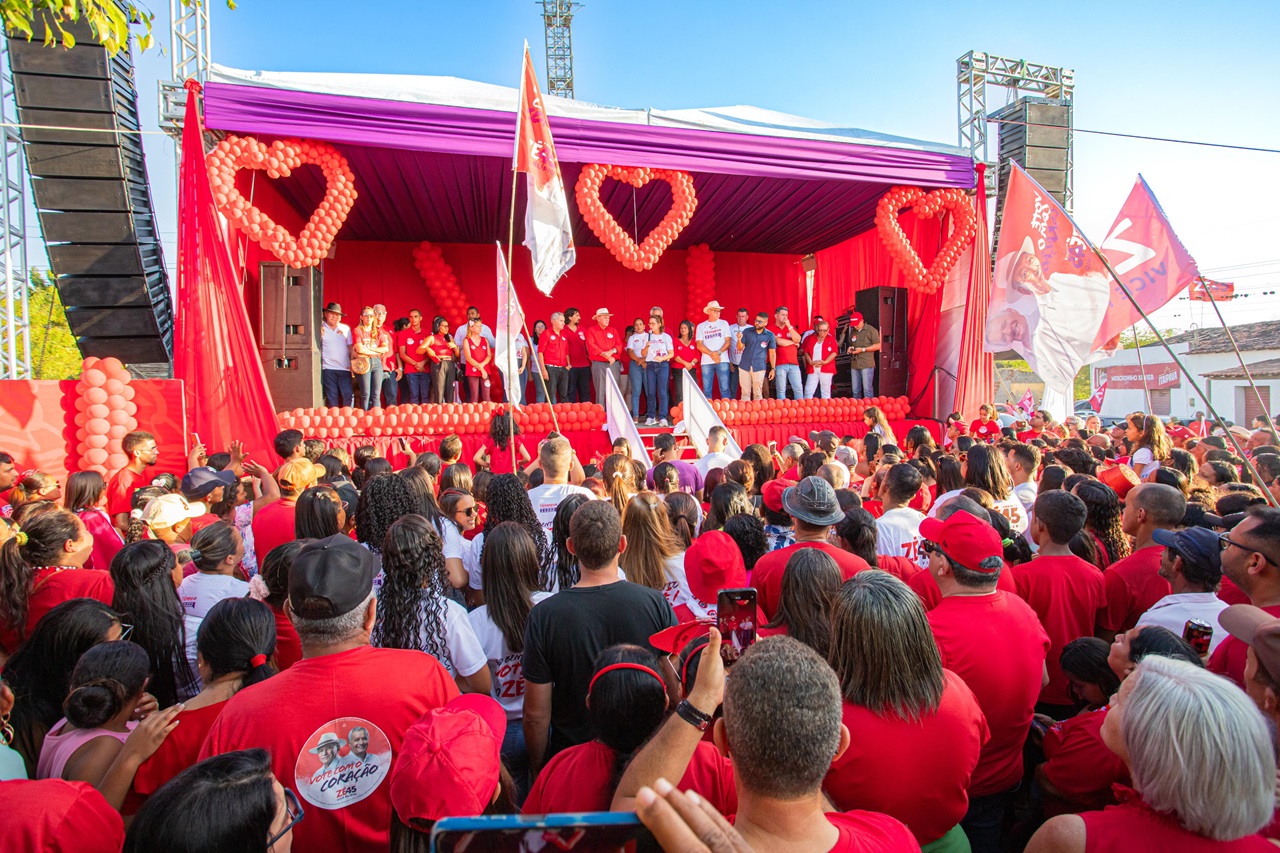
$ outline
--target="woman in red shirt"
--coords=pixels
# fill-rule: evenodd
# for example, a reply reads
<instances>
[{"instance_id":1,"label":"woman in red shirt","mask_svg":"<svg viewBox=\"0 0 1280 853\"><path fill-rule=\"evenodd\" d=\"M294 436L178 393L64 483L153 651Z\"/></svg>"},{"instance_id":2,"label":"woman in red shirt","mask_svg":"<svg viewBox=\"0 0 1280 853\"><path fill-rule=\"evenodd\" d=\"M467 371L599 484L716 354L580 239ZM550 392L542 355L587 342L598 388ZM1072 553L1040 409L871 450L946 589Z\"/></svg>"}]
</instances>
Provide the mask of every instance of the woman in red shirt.
<instances>
[{"instance_id":1,"label":"woman in red shirt","mask_svg":"<svg viewBox=\"0 0 1280 853\"><path fill-rule=\"evenodd\" d=\"M446 319L437 315L432 322L432 334L418 348L419 354L425 354L430 363L431 379L430 402L437 404L455 402L455 389L457 380L456 361L460 357L458 346L448 332L448 323Z\"/></svg>"},{"instance_id":2,"label":"woman in red shirt","mask_svg":"<svg viewBox=\"0 0 1280 853\"><path fill-rule=\"evenodd\" d=\"M482 337L482 325L478 319L468 323L468 332L462 346L468 390L468 401L473 402L479 401L491 402L491 382L489 376L489 367L492 362L492 352L487 340Z\"/></svg>"},{"instance_id":3,"label":"woman in red shirt","mask_svg":"<svg viewBox=\"0 0 1280 853\"><path fill-rule=\"evenodd\" d=\"M864 809L885 813L904 822L923 846L949 837L961 839L959 823L969 807L968 787L983 746L991 734L974 695L959 676L944 668L921 602L906 584L884 572L869 571L857 574L841 588L833 606L830 660L840 682L843 698L843 720L850 733L850 748L834 761L822 787L838 810Z\"/></svg>"},{"instance_id":4,"label":"woman in red shirt","mask_svg":"<svg viewBox=\"0 0 1280 853\"><path fill-rule=\"evenodd\" d=\"M183 770L196 764L203 741L228 700L241 689L265 680L277 673L272 661L276 648L276 621L270 609L260 602L245 598L230 598L220 601L211 608L200 625L197 643L200 676L204 687L198 695L186 701L176 720L181 723L169 733L154 754L137 768L129 797L125 799L124 814L134 814L146 799Z\"/></svg>"},{"instance_id":5,"label":"woman in red shirt","mask_svg":"<svg viewBox=\"0 0 1280 853\"><path fill-rule=\"evenodd\" d=\"M106 512L106 482L100 473L93 471L77 471L68 476L64 506L77 515L94 538L93 551L85 566L92 569L109 570L113 559L125 543Z\"/></svg>"},{"instance_id":6,"label":"woman in red shirt","mask_svg":"<svg viewBox=\"0 0 1280 853\"><path fill-rule=\"evenodd\" d=\"M979 409L979 418L970 424L969 433L974 440L988 443L992 443L1001 436L1001 427L999 422L996 418L996 411L994 406L988 403L983 403Z\"/></svg>"},{"instance_id":7,"label":"woman in red shirt","mask_svg":"<svg viewBox=\"0 0 1280 853\"><path fill-rule=\"evenodd\" d=\"M696 371L701 359L701 355L694 340L695 326L687 319L680 322L678 338L674 341L671 363L674 367L671 373L671 377L674 383L673 401L678 405L683 401L683 377L681 371L690 371L695 382L699 381Z\"/></svg>"}]
</instances>

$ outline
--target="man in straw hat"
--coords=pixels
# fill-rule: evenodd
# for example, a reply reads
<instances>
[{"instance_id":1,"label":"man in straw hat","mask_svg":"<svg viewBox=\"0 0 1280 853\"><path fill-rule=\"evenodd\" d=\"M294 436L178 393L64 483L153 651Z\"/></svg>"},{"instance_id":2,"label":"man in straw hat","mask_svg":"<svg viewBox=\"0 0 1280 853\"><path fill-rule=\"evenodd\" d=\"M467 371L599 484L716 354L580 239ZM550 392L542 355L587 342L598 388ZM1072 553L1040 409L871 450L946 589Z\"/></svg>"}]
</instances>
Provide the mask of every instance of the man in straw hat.
<instances>
[{"instance_id":1,"label":"man in straw hat","mask_svg":"<svg viewBox=\"0 0 1280 853\"><path fill-rule=\"evenodd\" d=\"M352 401L351 348L353 341L351 328L341 320L344 314L339 303L329 302L323 310L323 322L321 326L321 379L325 406L334 407L350 407Z\"/></svg>"},{"instance_id":2,"label":"man in straw hat","mask_svg":"<svg viewBox=\"0 0 1280 853\"><path fill-rule=\"evenodd\" d=\"M594 388L594 401L603 407L606 403L607 374L611 372L620 390L624 392L620 358L623 352L623 341L620 333L610 327L611 312L604 307L598 309L593 316L596 324L586 330L586 344L591 363L591 375Z\"/></svg>"},{"instance_id":3,"label":"man in straw hat","mask_svg":"<svg viewBox=\"0 0 1280 853\"><path fill-rule=\"evenodd\" d=\"M695 332L695 342L698 350L702 353L701 362L702 390L709 400L712 395L712 377L718 382L721 399L731 399L730 378L730 361L728 350L733 338L732 330L728 322L720 319L723 308L716 300L712 300L703 309L708 319L697 325Z\"/></svg>"}]
</instances>

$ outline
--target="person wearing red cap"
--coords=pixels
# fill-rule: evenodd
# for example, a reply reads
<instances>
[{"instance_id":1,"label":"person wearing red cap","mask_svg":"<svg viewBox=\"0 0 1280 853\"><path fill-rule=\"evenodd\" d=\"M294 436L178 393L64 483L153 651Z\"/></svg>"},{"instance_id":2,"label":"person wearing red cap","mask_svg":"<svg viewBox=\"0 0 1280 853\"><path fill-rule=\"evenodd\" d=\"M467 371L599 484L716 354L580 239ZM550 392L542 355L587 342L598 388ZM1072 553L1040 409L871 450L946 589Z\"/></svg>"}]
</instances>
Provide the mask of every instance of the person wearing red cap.
<instances>
[{"instance_id":1,"label":"person wearing red cap","mask_svg":"<svg viewBox=\"0 0 1280 853\"><path fill-rule=\"evenodd\" d=\"M987 720L991 738L983 748L969 788L970 806L961 824L975 853L995 853L1001 849L1001 829L1005 811L1023 775L1023 750L1039 693L1048 680L1045 659L1051 644L1034 611L1016 595L996 588L1003 566L1003 542L993 526L965 512L956 512L944 521L929 517L920 525L929 557L929 570L942 594L942 601L927 615L945 667L960 676L973 692Z\"/></svg>"},{"instance_id":2,"label":"person wearing red cap","mask_svg":"<svg viewBox=\"0 0 1280 853\"><path fill-rule=\"evenodd\" d=\"M57 778L37 781L20 780L0 782L0 838L7 853L119 853L125 841L123 818L94 787L84 782L67 782Z\"/></svg>"},{"instance_id":3,"label":"person wearing red cap","mask_svg":"<svg viewBox=\"0 0 1280 853\"><path fill-rule=\"evenodd\" d=\"M864 323L864 316L856 310L850 314L850 322L845 331L844 345L847 354L851 355L851 398L868 398L874 396L875 372L875 353L881 351L881 339L878 330Z\"/></svg>"},{"instance_id":4,"label":"person wearing red cap","mask_svg":"<svg viewBox=\"0 0 1280 853\"><path fill-rule=\"evenodd\" d=\"M423 715L405 733L400 752L390 777L391 821L390 848L395 853L427 849L427 839L434 824L443 818L515 813L516 809L510 779L503 771L500 753L506 727L506 715L501 705L491 697L479 694L465 694Z\"/></svg>"},{"instance_id":5,"label":"person wearing red cap","mask_svg":"<svg viewBox=\"0 0 1280 853\"><path fill-rule=\"evenodd\" d=\"M1159 574L1164 548L1153 539L1153 532L1158 529L1172 530L1180 524L1186 512L1186 499L1180 491L1172 486L1156 483L1145 483L1134 487L1127 493L1121 521L1123 532L1133 538L1133 550L1130 555L1111 564L1105 572L1106 606L1097 613L1098 635L1110 642L1119 633L1135 626L1139 617L1171 592L1170 582Z\"/></svg>"},{"instance_id":6,"label":"person wearing red cap","mask_svg":"<svg viewBox=\"0 0 1280 853\"><path fill-rule=\"evenodd\" d=\"M1246 509L1246 517L1229 532L1219 536L1224 547L1221 553L1221 565L1224 575L1248 596L1251 604L1273 616L1280 616L1280 510L1255 506ZM1227 676L1242 686L1246 686L1245 671L1248 648L1234 635L1224 640L1212 654L1208 663L1210 671Z\"/></svg>"},{"instance_id":7,"label":"person wearing red cap","mask_svg":"<svg viewBox=\"0 0 1280 853\"><path fill-rule=\"evenodd\" d=\"M830 542L830 528L844 518L834 490L829 483L817 476L803 478L796 486L785 489L782 496L782 507L793 520L795 532L795 544L767 553L756 562L751 581L758 591L758 606L771 621L775 616L781 596L782 582L787 563L792 553L800 548L819 548L834 559L845 581L870 567L862 558L839 548Z\"/></svg>"},{"instance_id":8,"label":"person wearing red cap","mask_svg":"<svg viewBox=\"0 0 1280 853\"><path fill-rule=\"evenodd\" d=\"M782 496L785 490L796 485L796 480L781 478L767 481L761 486L762 512L765 523L764 531L767 539L767 552L782 549L795 543L795 534L792 520L783 507Z\"/></svg>"},{"instance_id":9,"label":"person wearing red cap","mask_svg":"<svg viewBox=\"0 0 1280 853\"><path fill-rule=\"evenodd\" d=\"M1041 691L1037 711L1059 719L1074 715L1077 711L1059 661L1062 650L1071 641L1092 635L1097 612L1105 603L1103 574L1095 566L1072 553L1068 543L1084 528L1087 512L1084 502L1072 493L1061 490L1051 490L1037 497L1030 533L1039 550L1037 556L1030 562L1014 566L1012 570L1019 594L1035 611L1052 644L1046 663L1049 681Z\"/></svg>"}]
</instances>

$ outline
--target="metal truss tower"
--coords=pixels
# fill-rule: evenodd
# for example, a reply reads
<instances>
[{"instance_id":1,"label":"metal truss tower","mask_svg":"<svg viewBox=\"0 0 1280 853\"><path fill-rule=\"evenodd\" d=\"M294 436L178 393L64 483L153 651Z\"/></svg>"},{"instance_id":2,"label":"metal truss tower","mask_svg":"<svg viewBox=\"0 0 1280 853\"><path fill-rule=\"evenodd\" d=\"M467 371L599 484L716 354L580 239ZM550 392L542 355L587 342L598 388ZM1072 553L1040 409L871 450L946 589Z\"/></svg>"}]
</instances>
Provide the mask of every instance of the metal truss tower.
<instances>
[{"instance_id":1,"label":"metal truss tower","mask_svg":"<svg viewBox=\"0 0 1280 853\"><path fill-rule=\"evenodd\" d=\"M974 159L989 163L987 86L998 86L1008 90L1007 99L1010 103L1022 93L1035 95L1052 102L1070 106L1073 102L1074 70L1003 57L987 53L971 51L957 59L958 133L960 146L969 149ZM1065 208L1071 211L1073 195L1073 157L1072 111L1068 111ZM994 179L996 170L988 170L988 179Z\"/></svg>"},{"instance_id":2,"label":"metal truss tower","mask_svg":"<svg viewBox=\"0 0 1280 853\"><path fill-rule=\"evenodd\" d=\"M0 108L0 194L0 265L2 296L0 300L0 379L31 379L31 350L28 293L29 286L26 244L26 194L27 166L19 122L7 38L0 32Z\"/></svg>"},{"instance_id":3,"label":"metal truss tower","mask_svg":"<svg viewBox=\"0 0 1280 853\"><path fill-rule=\"evenodd\" d=\"M161 129L175 139L180 139L186 100L184 84L187 79L194 79L202 83L206 80L211 59L209 9L210 0L198 0L188 3L181 0L169 0L170 34L171 80L159 82L159 122Z\"/></svg>"},{"instance_id":4,"label":"metal truss tower","mask_svg":"<svg viewBox=\"0 0 1280 853\"><path fill-rule=\"evenodd\" d=\"M574 84L571 27L573 13L582 5L569 0L541 0L545 27L546 67L548 94L574 99Z\"/></svg>"}]
</instances>

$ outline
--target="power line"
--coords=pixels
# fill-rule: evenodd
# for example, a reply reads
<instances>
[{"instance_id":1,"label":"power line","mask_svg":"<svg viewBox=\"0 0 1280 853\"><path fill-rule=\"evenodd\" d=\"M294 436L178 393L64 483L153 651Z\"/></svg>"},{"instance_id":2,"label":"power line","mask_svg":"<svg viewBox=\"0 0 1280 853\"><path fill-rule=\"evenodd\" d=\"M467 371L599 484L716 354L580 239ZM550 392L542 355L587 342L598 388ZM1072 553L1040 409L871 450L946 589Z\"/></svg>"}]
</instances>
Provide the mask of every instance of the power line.
<instances>
[{"instance_id":1,"label":"power line","mask_svg":"<svg viewBox=\"0 0 1280 853\"><path fill-rule=\"evenodd\" d=\"M1280 154L1280 149L1268 148L1192 140L1108 131L1083 129L1076 127L1072 127L1070 132L1140 140L1163 142L1263 153L1273 153ZM1063 129L1058 125L992 118L990 121L1000 124L1008 124Z\"/></svg>"}]
</instances>

